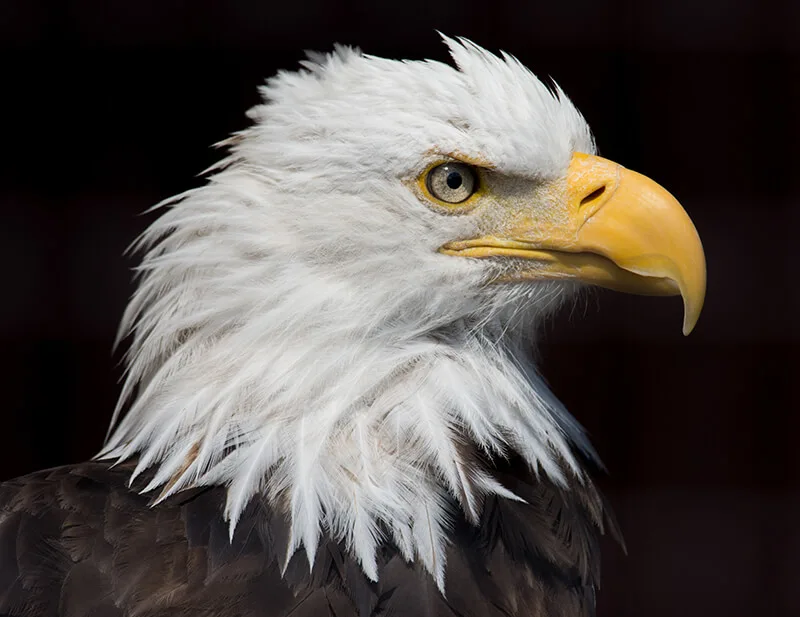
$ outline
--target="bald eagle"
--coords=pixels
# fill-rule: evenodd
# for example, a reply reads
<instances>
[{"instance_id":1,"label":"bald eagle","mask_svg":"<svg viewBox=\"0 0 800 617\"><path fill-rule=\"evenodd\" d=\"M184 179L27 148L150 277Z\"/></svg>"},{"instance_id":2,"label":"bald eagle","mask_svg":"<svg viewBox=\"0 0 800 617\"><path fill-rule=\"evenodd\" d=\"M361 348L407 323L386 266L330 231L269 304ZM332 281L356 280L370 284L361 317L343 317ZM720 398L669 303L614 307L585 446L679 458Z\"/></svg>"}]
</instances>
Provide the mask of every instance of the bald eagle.
<instances>
[{"instance_id":1,"label":"bald eagle","mask_svg":"<svg viewBox=\"0 0 800 617\"><path fill-rule=\"evenodd\" d=\"M394 61L342 47L328 55L310 54L298 72L281 72L262 87L263 103L248 112L253 124L224 142L229 155L211 170L206 184L165 200L162 213L135 246L144 253L136 290L122 320L120 338L130 338L124 385L106 444L93 460L30 474L0 485L0 616L126 616L503 616L576 617L594 614L599 534L615 526L589 474L600 464L582 429L549 391L533 366L533 352L541 319L591 284L634 293L683 296L685 334L695 326L705 294L705 264L701 242L687 214L667 191L647 178L599 156L586 121L557 86L546 86L509 54L494 55L468 41L445 38L456 67L433 61Z\"/></svg>"}]
</instances>

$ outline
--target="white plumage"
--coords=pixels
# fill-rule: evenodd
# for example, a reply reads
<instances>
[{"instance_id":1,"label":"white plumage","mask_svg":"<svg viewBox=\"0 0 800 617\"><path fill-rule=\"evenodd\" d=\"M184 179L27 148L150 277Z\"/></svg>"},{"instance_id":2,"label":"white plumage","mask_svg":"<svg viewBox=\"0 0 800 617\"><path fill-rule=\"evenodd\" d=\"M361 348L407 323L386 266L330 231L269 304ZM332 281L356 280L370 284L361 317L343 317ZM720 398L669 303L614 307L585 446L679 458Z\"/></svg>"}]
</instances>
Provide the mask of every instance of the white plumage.
<instances>
[{"instance_id":1,"label":"white plumage","mask_svg":"<svg viewBox=\"0 0 800 617\"><path fill-rule=\"evenodd\" d=\"M413 180L438 158L455 153L484 163L500 172L538 182L559 182L574 152L595 152L586 122L559 89L551 90L510 56L496 57L471 43L445 38L458 69L433 61L402 62L367 56L345 47L328 56L310 56L302 71L279 73L262 90L264 102L249 112L254 124L226 142L231 154L212 171L207 184L162 202L165 211L136 245L145 252L138 288L126 312L120 334L132 336L125 386L117 414L127 407L99 458L123 460L138 455L139 469L158 468L149 489L163 488L163 497L187 486L227 484L231 534L250 498L259 490L290 507L292 533L288 556L302 547L312 562L322 530L346 542L370 578L377 577L375 553L382 527L408 559L418 558L443 586L447 519L442 498L452 494L469 517L476 517L480 495L495 493L514 497L490 476L466 467L459 450L464 434L488 453L520 452L532 467L559 481L563 464L581 478L568 443L587 447L580 428L560 406L535 373L530 354L539 320L571 295L575 283L552 281L523 285L488 285L506 265L495 260L457 259L437 252L445 242L478 235L482 221L469 213L454 215L432 208L414 191Z\"/></svg>"}]
</instances>

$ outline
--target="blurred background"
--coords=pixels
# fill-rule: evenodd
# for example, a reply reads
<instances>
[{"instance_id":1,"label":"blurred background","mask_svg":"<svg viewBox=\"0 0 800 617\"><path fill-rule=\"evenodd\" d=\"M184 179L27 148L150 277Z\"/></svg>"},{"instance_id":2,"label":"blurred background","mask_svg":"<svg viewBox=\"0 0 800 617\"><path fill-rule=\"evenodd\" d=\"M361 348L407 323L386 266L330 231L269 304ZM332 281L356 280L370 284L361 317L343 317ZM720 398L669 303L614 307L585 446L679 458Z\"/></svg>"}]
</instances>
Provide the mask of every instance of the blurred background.
<instances>
[{"instance_id":1,"label":"blurred background","mask_svg":"<svg viewBox=\"0 0 800 617\"><path fill-rule=\"evenodd\" d=\"M800 3L787 0L635 0L391 2L148 0L1 0L0 11L1 96L3 164L0 168L0 363L0 391L4 397L0 446L0 479L90 457L100 447L119 389L119 353L112 355L114 332L129 294L132 260L121 253L154 218L140 213L159 200L202 182L196 175L220 157L209 146L248 124L243 112L258 101L256 87L279 68L295 69L304 49L329 50L334 42L356 45L369 53L397 58L448 58L434 28L515 54L539 75L554 77L584 113L596 135L601 154L657 179L680 199L695 222L706 248L709 276L707 304L694 334L681 336L681 300L644 298L600 292L553 322L541 351L543 371L556 393L587 428L610 473L599 482L614 505L627 540L629 555L606 543L600 616L788 617L800 614L800 471L797 438L800 427L800 295L795 280L800 265L798 183L800 132Z\"/></svg>"}]
</instances>

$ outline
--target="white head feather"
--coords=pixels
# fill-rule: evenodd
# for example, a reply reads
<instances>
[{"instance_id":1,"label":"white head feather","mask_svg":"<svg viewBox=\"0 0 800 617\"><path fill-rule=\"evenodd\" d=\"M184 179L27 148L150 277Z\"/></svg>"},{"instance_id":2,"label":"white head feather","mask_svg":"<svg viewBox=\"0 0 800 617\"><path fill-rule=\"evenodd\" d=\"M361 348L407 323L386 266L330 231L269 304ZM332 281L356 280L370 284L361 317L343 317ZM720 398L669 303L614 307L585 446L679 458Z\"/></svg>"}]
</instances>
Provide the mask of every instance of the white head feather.
<instances>
[{"instance_id":1,"label":"white head feather","mask_svg":"<svg viewBox=\"0 0 800 617\"><path fill-rule=\"evenodd\" d=\"M458 446L465 437L491 455L512 450L559 482L564 464L580 477L569 443L587 448L580 428L551 395L533 369L529 355L536 323L567 297L568 286L554 282L520 286L486 285L496 265L490 260L457 259L436 252L444 242L474 235L476 222L468 215L448 217L425 206L406 185L442 152L455 152L486 161L506 173L546 179L563 178L573 151L594 152L587 123L560 90L551 91L513 57L496 57L470 42L445 39L458 68L432 61L399 62L340 48L328 56L313 55L299 72L281 72L262 88L264 103L249 112L255 124L226 142L232 150L205 185L160 203L169 207L138 242L147 251L139 271L141 282L124 316L120 335L132 334L126 382L116 416L129 404L99 458L140 458L137 473L154 466L157 472L149 488L165 487L164 496L192 485L227 484L227 515L232 533L245 506L257 492L290 508L292 539L287 558L302 545L312 562L321 531L347 542L368 576L376 578L376 548L383 528L408 559L420 559L442 586L447 522L445 502L454 497L468 516L475 516L479 498L492 492L512 496L486 472L465 468Z\"/></svg>"}]
</instances>

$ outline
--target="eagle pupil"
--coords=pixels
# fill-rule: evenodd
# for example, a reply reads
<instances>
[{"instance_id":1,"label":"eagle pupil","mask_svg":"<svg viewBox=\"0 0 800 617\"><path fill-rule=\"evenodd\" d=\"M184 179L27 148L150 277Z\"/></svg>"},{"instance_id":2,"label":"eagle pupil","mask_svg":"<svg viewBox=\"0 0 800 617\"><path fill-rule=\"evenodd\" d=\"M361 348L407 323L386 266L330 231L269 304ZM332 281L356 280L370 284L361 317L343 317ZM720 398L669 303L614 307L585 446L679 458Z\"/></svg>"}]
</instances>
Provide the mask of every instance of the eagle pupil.
<instances>
[{"instance_id":1,"label":"eagle pupil","mask_svg":"<svg viewBox=\"0 0 800 617\"><path fill-rule=\"evenodd\" d=\"M460 173L456 171L452 171L447 175L446 182L450 189L458 189L462 185L463 181L462 177Z\"/></svg>"}]
</instances>

